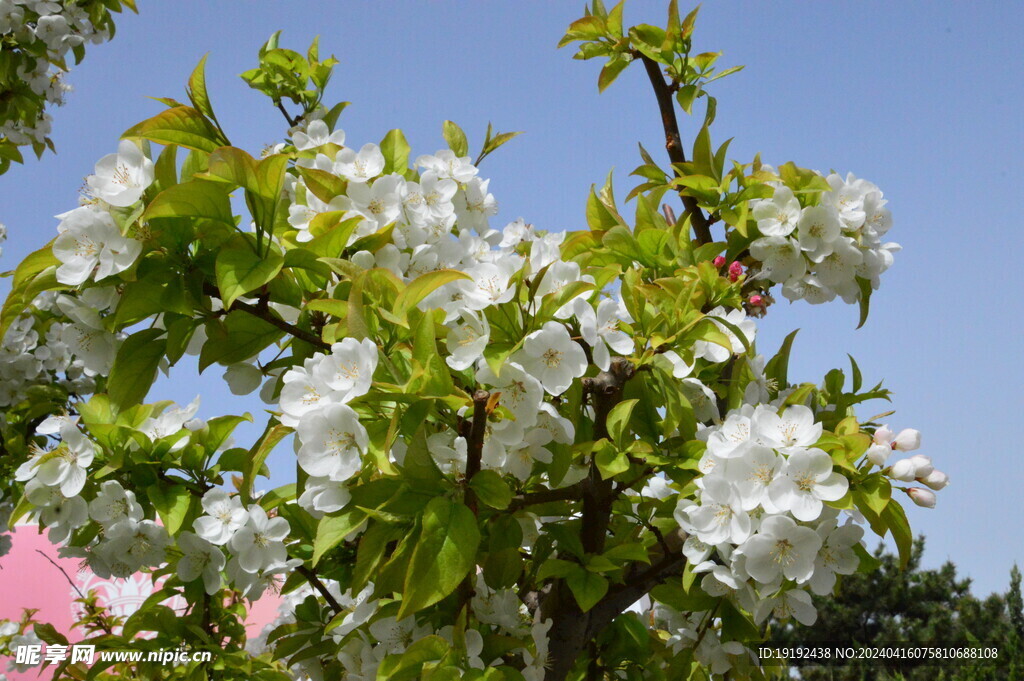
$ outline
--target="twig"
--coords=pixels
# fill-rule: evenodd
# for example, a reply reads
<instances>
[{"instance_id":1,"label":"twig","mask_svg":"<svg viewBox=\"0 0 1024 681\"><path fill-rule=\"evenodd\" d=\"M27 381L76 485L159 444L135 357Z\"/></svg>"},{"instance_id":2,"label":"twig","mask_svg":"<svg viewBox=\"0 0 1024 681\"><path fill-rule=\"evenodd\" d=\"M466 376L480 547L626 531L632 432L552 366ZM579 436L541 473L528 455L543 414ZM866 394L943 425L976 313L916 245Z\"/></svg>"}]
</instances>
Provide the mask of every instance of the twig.
<instances>
[{"instance_id":1,"label":"twig","mask_svg":"<svg viewBox=\"0 0 1024 681\"><path fill-rule=\"evenodd\" d=\"M281 112L290 126L294 126L298 123L298 119L290 116L280 100L275 100L275 103L280 112Z\"/></svg>"},{"instance_id":2,"label":"twig","mask_svg":"<svg viewBox=\"0 0 1024 681\"><path fill-rule=\"evenodd\" d=\"M88 599L70 577L62 566L57 563L49 556L41 550L37 549L36 551L55 567L59 570L74 590L79 596L82 601L87 601ZM113 635L112 629L107 623L103 621L103 616L99 613L98 621L101 628L109 635Z\"/></svg>"},{"instance_id":3,"label":"twig","mask_svg":"<svg viewBox=\"0 0 1024 681\"><path fill-rule=\"evenodd\" d=\"M303 565L296 568L297 572L303 575L306 579L324 598L335 613L340 614L344 609L313 571Z\"/></svg>"},{"instance_id":4,"label":"twig","mask_svg":"<svg viewBox=\"0 0 1024 681\"><path fill-rule=\"evenodd\" d=\"M657 62L637 51L633 55L642 60L657 99L666 138L665 146L672 164L683 164L686 160L674 108L671 87L666 83ZM691 216L691 222L699 244L707 244L713 241L708 223L695 198L684 194L682 188L679 193L687 213ZM679 168L674 168L676 175L680 173Z\"/></svg>"},{"instance_id":5,"label":"twig","mask_svg":"<svg viewBox=\"0 0 1024 681\"><path fill-rule=\"evenodd\" d=\"M283 320L273 315L269 309L264 310L257 306L236 300L232 304L232 309L237 309L259 318L298 339L326 352L330 351L331 345L315 335ZM206 295L220 298L220 292L212 285L204 282L203 291Z\"/></svg>"}]
</instances>

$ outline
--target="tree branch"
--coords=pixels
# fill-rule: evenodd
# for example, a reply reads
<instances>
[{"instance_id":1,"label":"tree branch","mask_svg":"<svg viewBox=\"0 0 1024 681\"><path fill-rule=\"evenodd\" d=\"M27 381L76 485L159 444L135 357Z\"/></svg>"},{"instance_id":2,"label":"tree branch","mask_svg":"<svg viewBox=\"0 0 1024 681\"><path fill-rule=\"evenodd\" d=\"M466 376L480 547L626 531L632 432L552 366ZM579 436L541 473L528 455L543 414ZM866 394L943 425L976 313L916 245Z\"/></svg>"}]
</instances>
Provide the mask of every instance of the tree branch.
<instances>
[{"instance_id":1,"label":"tree branch","mask_svg":"<svg viewBox=\"0 0 1024 681\"><path fill-rule=\"evenodd\" d=\"M236 300L232 304L232 309L238 309L263 320L297 339L307 343L325 352L330 352L331 345L312 333L304 330L275 316L269 309ZM220 293L217 288L205 282L202 291L207 295L220 298Z\"/></svg>"},{"instance_id":2,"label":"tree branch","mask_svg":"<svg viewBox=\"0 0 1024 681\"><path fill-rule=\"evenodd\" d=\"M303 575L310 584L315 589L322 595L334 612L335 614L339 614L344 610L340 604L330 592L328 588L323 583L312 570L302 565L296 567L296 571Z\"/></svg>"},{"instance_id":3,"label":"tree branch","mask_svg":"<svg viewBox=\"0 0 1024 681\"><path fill-rule=\"evenodd\" d=\"M561 501L577 501L582 499L584 485L581 481L565 487L521 494L514 497L509 507L509 513L528 506Z\"/></svg>"},{"instance_id":4,"label":"tree branch","mask_svg":"<svg viewBox=\"0 0 1024 681\"><path fill-rule=\"evenodd\" d=\"M666 139L665 146L672 164L680 164L686 162L675 112L671 88L666 82L657 63L638 51L634 51L634 56L642 60L656 96L658 103ZM708 221L699 207L695 198L685 195L681 189L679 193L687 213L690 217L695 234L701 245L713 242ZM673 168L677 176L681 173L677 168Z\"/></svg>"}]
</instances>

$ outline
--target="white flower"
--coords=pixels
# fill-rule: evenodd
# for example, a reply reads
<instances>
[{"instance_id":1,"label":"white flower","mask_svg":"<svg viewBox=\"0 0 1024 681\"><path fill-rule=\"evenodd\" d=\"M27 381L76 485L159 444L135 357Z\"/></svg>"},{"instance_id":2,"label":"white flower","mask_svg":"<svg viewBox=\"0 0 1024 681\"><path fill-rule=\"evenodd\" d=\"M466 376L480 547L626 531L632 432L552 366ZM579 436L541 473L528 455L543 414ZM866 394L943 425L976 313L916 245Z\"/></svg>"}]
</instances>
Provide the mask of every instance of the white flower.
<instances>
[{"instance_id":1,"label":"white flower","mask_svg":"<svg viewBox=\"0 0 1024 681\"><path fill-rule=\"evenodd\" d=\"M329 404L323 409L304 417L298 424L297 434L301 444L298 450L298 463L309 475L329 478L339 481L348 479L360 470L362 463L361 457L368 447L368 435L354 410L344 404Z\"/></svg>"},{"instance_id":2,"label":"white flower","mask_svg":"<svg viewBox=\"0 0 1024 681\"><path fill-rule=\"evenodd\" d=\"M553 395L560 395L569 388L573 380L584 375L587 368L586 356L579 344L572 340L567 329L559 322L549 321L540 330L534 332L525 337L522 351L517 354L517 360L527 372L538 378L547 392Z\"/></svg>"},{"instance_id":3,"label":"white flower","mask_svg":"<svg viewBox=\"0 0 1024 681\"><path fill-rule=\"evenodd\" d=\"M894 450L905 452L913 451L920 447L921 437L920 432L914 429L905 429L896 434L885 425L883 425L874 433L873 440L875 444L887 446Z\"/></svg>"},{"instance_id":4,"label":"white flower","mask_svg":"<svg viewBox=\"0 0 1024 681\"><path fill-rule=\"evenodd\" d=\"M453 199L459 187L455 181L438 177L434 171L426 171L418 182L406 182L403 202L407 217L410 223L438 224L454 214L454 208Z\"/></svg>"},{"instance_id":5,"label":"white flower","mask_svg":"<svg viewBox=\"0 0 1024 681\"><path fill-rule=\"evenodd\" d=\"M783 621L792 617L805 626L811 626L817 621L817 612L812 602L811 595L801 589L790 589L776 596L764 599L758 602L754 612L755 621L762 622L771 614L778 620Z\"/></svg>"},{"instance_id":6,"label":"white flower","mask_svg":"<svg viewBox=\"0 0 1024 681\"><path fill-rule=\"evenodd\" d=\"M821 203L834 209L842 222L845 229L852 230L860 229L865 220L864 200L869 192L878 192L878 187L864 179L858 179L852 173L848 173L845 182L838 174L832 173L826 179L832 190L821 195Z\"/></svg>"},{"instance_id":7,"label":"white flower","mask_svg":"<svg viewBox=\"0 0 1024 681\"><path fill-rule=\"evenodd\" d=\"M297 131L292 136L292 140L297 150L307 150L317 148L328 143L343 147L345 137L344 131L339 129L331 133L323 120L312 120L308 125L305 131Z\"/></svg>"},{"instance_id":8,"label":"white flower","mask_svg":"<svg viewBox=\"0 0 1024 681\"><path fill-rule=\"evenodd\" d=\"M754 323L742 309L732 309L727 311L725 307L719 306L709 311L706 315L729 340L731 345L731 350L716 343L705 341L697 341L694 345L694 357L701 357L715 363L725 362L732 354L739 354L745 352L745 346L742 340L728 327L720 322L718 318L723 319L739 330L748 343L753 343L756 335L756 327Z\"/></svg>"},{"instance_id":9,"label":"white flower","mask_svg":"<svg viewBox=\"0 0 1024 681\"><path fill-rule=\"evenodd\" d=\"M757 581L766 584L774 582L781 575L788 579L802 582L810 578L813 572L815 560L823 542L813 529L796 525L795 521L786 516L770 516L763 520L757 534L746 540L739 549L745 557L745 570Z\"/></svg>"},{"instance_id":10,"label":"white flower","mask_svg":"<svg viewBox=\"0 0 1024 681\"><path fill-rule=\"evenodd\" d=\"M692 363L688 363L675 351L670 350L656 355L655 354L654 361L657 365L675 378L684 379L692 373L694 366Z\"/></svg>"},{"instance_id":11,"label":"white flower","mask_svg":"<svg viewBox=\"0 0 1024 681\"><path fill-rule=\"evenodd\" d=\"M753 422L760 440L769 446L776 448L797 447L810 447L820 439L823 428L822 424L814 422L813 412L807 407L802 405L794 405L787 408L780 417L772 406L759 406L754 413Z\"/></svg>"},{"instance_id":12,"label":"white flower","mask_svg":"<svg viewBox=\"0 0 1024 681\"><path fill-rule=\"evenodd\" d=\"M450 150L446 149L436 152L434 156L426 155L419 156L414 163L427 171L432 172L440 179L451 179L461 184L467 183L477 175L478 169L472 165L470 157L458 157Z\"/></svg>"},{"instance_id":13,"label":"white flower","mask_svg":"<svg viewBox=\"0 0 1024 681\"><path fill-rule=\"evenodd\" d=\"M130 268L141 251L141 242L124 237L110 215L89 206L84 206L58 216L62 221L58 228L61 232L53 243L53 254L62 263L55 274L59 283L77 286L91 279L97 281Z\"/></svg>"},{"instance_id":14,"label":"white flower","mask_svg":"<svg viewBox=\"0 0 1024 681\"><path fill-rule=\"evenodd\" d=\"M287 558L287 551L282 541L288 536L289 524L284 518L279 517L269 518L264 510L259 505L253 505L248 510L249 516L245 525L238 529L229 541L229 547L238 559L239 566L245 571L251 573L267 569L276 564L283 563Z\"/></svg>"},{"instance_id":15,"label":"white flower","mask_svg":"<svg viewBox=\"0 0 1024 681\"><path fill-rule=\"evenodd\" d=\"M138 426L138 430L148 437L153 442L180 433L185 428L185 424L194 417L198 410L200 401L198 394L187 407L182 408L176 405L171 409L167 409L157 416L148 418ZM170 451L178 451L187 445L187 438L179 438L172 447Z\"/></svg>"},{"instance_id":16,"label":"white flower","mask_svg":"<svg viewBox=\"0 0 1024 681\"><path fill-rule=\"evenodd\" d=\"M502 231L502 238L499 244L499 248L513 248L523 241L530 240L534 234L534 228L532 224L526 223L523 218L518 218L517 220L507 224Z\"/></svg>"},{"instance_id":17,"label":"white flower","mask_svg":"<svg viewBox=\"0 0 1024 681\"><path fill-rule=\"evenodd\" d=\"M798 279L806 273L807 265L799 243L790 237L774 236L758 238L750 246L751 255L762 263L761 273L773 282L787 282L794 279Z\"/></svg>"},{"instance_id":18,"label":"white flower","mask_svg":"<svg viewBox=\"0 0 1024 681\"><path fill-rule=\"evenodd\" d=\"M358 182L351 183L348 187L348 196L351 201L353 210L366 220L365 229L371 233L376 231L395 221L401 213L402 199L405 183L404 179L400 175L393 174L380 178L371 185Z\"/></svg>"},{"instance_id":19,"label":"white flower","mask_svg":"<svg viewBox=\"0 0 1024 681\"><path fill-rule=\"evenodd\" d=\"M695 417L698 422L705 423L718 420L720 416L715 393L698 379L692 378L683 378L681 386L681 390L684 396L693 408Z\"/></svg>"},{"instance_id":20,"label":"white flower","mask_svg":"<svg viewBox=\"0 0 1024 681\"><path fill-rule=\"evenodd\" d=\"M385 164L385 159L378 146L372 143L367 143L358 152L348 148L340 150L335 157L334 170L352 183L364 183L377 176L383 171Z\"/></svg>"},{"instance_id":21,"label":"white flower","mask_svg":"<svg viewBox=\"0 0 1024 681\"><path fill-rule=\"evenodd\" d=\"M88 506L85 500L79 496L65 496L57 488L47 487L37 480L32 480L26 486L26 497L32 504L40 509L40 518L44 526L48 527L48 538L51 543L58 544L66 542L74 530L88 523Z\"/></svg>"},{"instance_id":22,"label":"white flower","mask_svg":"<svg viewBox=\"0 0 1024 681\"><path fill-rule=\"evenodd\" d=\"M94 499L89 504L89 514L92 519L107 527L125 518L129 518L136 521L142 520L144 516L142 507L137 503L134 492L124 489L118 481L108 480L102 483L101 488Z\"/></svg>"},{"instance_id":23,"label":"white flower","mask_svg":"<svg viewBox=\"0 0 1024 681\"><path fill-rule=\"evenodd\" d=\"M776 187L772 199L759 201L752 211L752 216L757 222L758 230L765 236L785 237L793 231L801 215L801 208L791 189L785 186Z\"/></svg>"},{"instance_id":24,"label":"white flower","mask_svg":"<svg viewBox=\"0 0 1024 681\"><path fill-rule=\"evenodd\" d=\"M749 537L752 531L751 517L742 509L743 502L735 488L723 479L706 476L699 506L686 499L680 499L675 511L675 517L682 527L688 521L697 537L706 544L713 545L728 541L735 544L741 543Z\"/></svg>"},{"instance_id":25,"label":"white flower","mask_svg":"<svg viewBox=\"0 0 1024 681\"><path fill-rule=\"evenodd\" d=\"M823 542L815 561L814 573L809 582L809 586L813 593L825 596L831 593L836 581L836 574L850 575L856 571L860 561L853 549L863 538L864 530L859 525L847 524L836 528L834 522L827 522L818 527L818 533Z\"/></svg>"},{"instance_id":26,"label":"white flower","mask_svg":"<svg viewBox=\"0 0 1024 681\"><path fill-rule=\"evenodd\" d=\"M823 205L805 208L798 224L798 234L801 248L813 262L818 262L832 252L832 244L839 236L841 232L841 225L838 216L833 208Z\"/></svg>"},{"instance_id":27,"label":"white flower","mask_svg":"<svg viewBox=\"0 0 1024 681\"><path fill-rule=\"evenodd\" d=\"M165 528L150 520L133 521L130 517L113 524L106 532L105 551L107 556L116 558L127 565L135 566L135 571L142 566L157 567L166 561L166 549L172 542Z\"/></svg>"},{"instance_id":28,"label":"white flower","mask_svg":"<svg viewBox=\"0 0 1024 681\"><path fill-rule=\"evenodd\" d=\"M732 484L739 494L741 506L745 511L751 511L759 506L764 506L767 511L773 512L777 510L770 500L768 492L770 486L782 464L781 458L770 448L755 445L746 449L740 458L725 459L721 465L715 467L714 474L719 475Z\"/></svg>"},{"instance_id":29,"label":"white flower","mask_svg":"<svg viewBox=\"0 0 1024 681\"><path fill-rule=\"evenodd\" d=\"M460 371L468 368L481 357L489 341L490 328L485 316L476 314L471 311L462 312L460 323L450 329L446 341L446 345L450 354L446 358L446 362L453 370Z\"/></svg>"},{"instance_id":30,"label":"white flower","mask_svg":"<svg viewBox=\"0 0 1024 681\"><path fill-rule=\"evenodd\" d=\"M917 477L919 481L931 489L937 491L946 487L949 483L949 476L936 468L926 475Z\"/></svg>"},{"instance_id":31,"label":"white flower","mask_svg":"<svg viewBox=\"0 0 1024 681\"><path fill-rule=\"evenodd\" d=\"M90 440L72 423L66 423L60 429L62 443L55 449L48 452L40 452L19 466L15 478L20 481L36 480L49 487L59 488L62 494L67 497L72 497L78 494L84 486L88 467L91 465L96 452L96 445Z\"/></svg>"},{"instance_id":32,"label":"white flower","mask_svg":"<svg viewBox=\"0 0 1024 681\"><path fill-rule=\"evenodd\" d=\"M330 390L340 393L340 402L347 402L368 392L378 363L378 348L370 338L359 341L353 338L347 338L331 346L331 353L322 360L316 370L318 376Z\"/></svg>"},{"instance_id":33,"label":"white flower","mask_svg":"<svg viewBox=\"0 0 1024 681\"><path fill-rule=\"evenodd\" d=\"M130 206L140 199L144 191L154 180L154 165L133 141L127 139L120 141L117 153L105 156L96 163L95 174L87 177L87 184L94 195L113 206L122 207Z\"/></svg>"},{"instance_id":34,"label":"white flower","mask_svg":"<svg viewBox=\"0 0 1024 681\"><path fill-rule=\"evenodd\" d=\"M297 230L296 241L302 243L310 241L315 237L310 231L311 222L320 214L331 210L332 206L322 201L311 192L307 191L305 195L305 204L294 202L289 207L288 223Z\"/></svg>"},{"instance_id":35,"label":"white flower","mask_svg":"<svg viewBox=\"0 0 1024 681\"><path fill-rule=\"evenodd\" d=\"M299 498L297 503L315 517L320 517L326 513L331 513L342 509L351 499L351 495L349 491L341 481L334 481L327 477L312 476L307 479L304 492Z\"/></svg>"},{"instance_id":36,"label":"white flower","mask_svg":"<svg viewBox=\"0 0 1024 681\"><path fill-rule=\"evenodd\" d=\"M488 192L489 181L474 177L466 183L464 189L455 195L454 202L460 228L465 229L473 228L482 236L489 227L489 218L497 213L497 203L493 195Z\"/></svg>"},{"instance_id":37,"label":"white flower","mask_svg":"<svg viewBox=\"0 0 1024 681\"><path fill-rule=\"evenodd\" d=\"M813 271L818 281L823 284L837 289L847 282L853 282L857 268L863 262L863 256L855 241L849 237L840 237L831 244L832 248L831 252L814 265Z\"/></svg>"},{"instance_id":38,"label":"white flower","mask_svg":"<svg viewBox=\"0 0 1024 681\"><path fill-rule=\"evenodd\" d=\"M781 511L790 511L798 520L810 522L817 519L821 514L823 506L822 501L836 501L845 495L849 486L848 480L842 475L833 471L832 458L820 449L793 449L790 453L782 469L781 474L772 481L768 490L770 500Z\"/></svg>"},{"instance_id":39,"label":"white flower","mask_svg":"<svg viewBox=\"0 0 1024 681\"><path fill-rule=\"evenodd\" d=\"M178 536L178 545L183 554L177 564L177 575L184 582L190 582L201 577L207 594L214 595L221 587L221 571L225 565L225 556L219 548L208 541L190 532L185 531Z\"/></svg>"},{"instance_id":40,"label":"white flower","mask_svg":"<svg viewBox=\"0 0 1024 681\"><path fill-rule=\"evenodd\" d=\"M622 302L606 298L599 303L596 312L589 302L580 297L573 300L573 311L580 322L581 336L594 349L594 364L604 372L610 367L610 349L623 356L633 353L635 347L633 339L618 327L621 322L632 321Z\"/></svg>"},{"instance_id":41,"label":"white flower","mask_svg":"<svg viewBox=\"0 0 1024 681\"><path fill-rule=\"evenodd\" d=\"M476 380L482 384L492 387L495 392L500 392L499 404L510 411L523 428L528 428L535 423L543 398L543 387L539 381L515 362L506 361L502 366L500 376L495 376L490 367L485 364L477 371Z\"/></svg>"},{"instance_id":42,"label":"white flower","mask_svg":"<svg viewBox=\"0 0 1024 681\"><path fill-rule=\"evenodd\" d=\"M211 489L204 494L202 501L202 506L207 515L201 516L194 521L193 528L200 537L216 545L224 545L231 539L235 532L245 524L248 518L248 513L243 507L239 496L232 497L225 491L221 489Z\"/></svg>"},{"instance_id":43,"label":"white flower","mask_svg":"<svg viewBox=\"0 0 1024 681\"><path fill-rule=\"evenodd\" d=\"M730 412L723 423L708 436L707 443L707 449L716 456L723 459L742 457L746 451L757 444L756 432L751 417L753 411L749 406L742 410Z\"/></svg>"}]
</instances>

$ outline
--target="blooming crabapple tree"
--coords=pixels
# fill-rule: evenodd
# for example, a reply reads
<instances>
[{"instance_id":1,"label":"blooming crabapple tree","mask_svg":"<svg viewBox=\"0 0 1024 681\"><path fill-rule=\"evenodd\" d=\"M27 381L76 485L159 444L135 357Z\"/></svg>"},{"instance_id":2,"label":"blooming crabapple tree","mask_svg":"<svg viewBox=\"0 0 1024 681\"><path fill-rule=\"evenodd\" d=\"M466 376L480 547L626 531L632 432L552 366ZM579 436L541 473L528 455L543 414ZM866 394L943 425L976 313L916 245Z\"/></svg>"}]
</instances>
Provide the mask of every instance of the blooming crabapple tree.
<instances>
[{"instance_id":1,"label":"blooming crabapple tree","mask_svg":"<svg viewBox=\"0 0 1024 681\"><path fill-rule=\"evenodd\" d=\"M135 0L0 0L0 175L7 171L12 161L20 163L24 160L20 148L29 145L38 157L48 148L54 150L49 135L53 118L45 110L49 104L61 105L70 86L62 80L69 70L67 61L70 52L77 64L84 58L86 43L102 43L113 37L115 30L113 14L121 12L124 6L136 12Z\"/></svg>"},{"instance_id":2,"label":"blooming crabapple tree","mask_svg":"<svg viewBox=\"0 0 1024 681\"><path fill-rule=\"evenodd\" d=\"M124 620L94 615L87 638L100 648L187 646L215 651L214 664L91 670L65 663L57 670L78 678L130 673L143 678L483 679L496 680L768 678L751 650L774 622L816 620L810 594L829 594L840 577L878 565L862 546L864 528L892 537L906 561L912 534L895 489L926 507L948 480L923 455L888 461L919 446L919 434L856 417L857 404L889 395L879 386L865 388L858 366L829 372L820 384L791 382L787 369L794 335L769 359L757 352L757 320L776 310L772 291L814 304L840 297L865 313L897 246L881 240L892 223L882 192L868 181L784 165L726 162L726 146L711 145L716 103L706 87L737 68L715 71L717 54L690 51L696 11L682 19L673 0L666 27L623 27L621 3L609 11L597 0L562 41L580 44L577 58L607 58L598 83L602 90L632 64L649 78L664 125L667 166L641 148L640 183L620 203L609 180L585 199L587 230L546 232L521 219L496 229L497 204L480 162L517 133L488 134L475 161L463 130L445 121L446 150L414 156L400 130L391 130L378 144L348 140L337 123L345 103L330 108L321 101L335 62L281 48L273 36L244 80L268 96L290 125L286 139L256 157L231 145L210 104L201 63L188 83L189 105L165 98L166 110L128 129L114 154L98 161L82 205L59 215L58 236L19 265L0 319L4 335L3 456L9 519L33 518L55 544L105 578L148 572L161 586L142 608ZM235 444L230 433L250 415L197 419L197 406L147 401L156 372L196 361L202 371L222 371L233 393L257 393L269 406L263 434L252 444ZM280 616L257 640L247 640L241 623L247 606L273 590L282 593ZM267 455L278 445L295 447L296 480L259 493ZM689 114L699 102L707 107L692 145L682 145L676 107ZM0 645L35 635L60 642L53 629L25 620L9 627ZM179 613L161 604L174 595L189 604Z\"/></svg>"}]
</instances>

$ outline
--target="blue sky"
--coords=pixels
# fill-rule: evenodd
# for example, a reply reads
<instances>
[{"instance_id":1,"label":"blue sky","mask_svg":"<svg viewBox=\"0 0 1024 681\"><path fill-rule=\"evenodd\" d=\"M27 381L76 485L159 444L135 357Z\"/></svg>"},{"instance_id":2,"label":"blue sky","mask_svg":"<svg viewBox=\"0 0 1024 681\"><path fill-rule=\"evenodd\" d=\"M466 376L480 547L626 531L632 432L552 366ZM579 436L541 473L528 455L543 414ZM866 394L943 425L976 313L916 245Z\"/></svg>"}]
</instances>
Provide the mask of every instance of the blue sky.
<instances>
[{"instance_id":1,"label":"blue sky","mask_svg":"<svg viewBox=\"0 0 1024 681\"><path fill-rule=\"evenodd\" d=\"M954 479L933 511L909 507L912 525L928 537L927 566L952 558L981 594L1005 589L1011 564L1024 561L1024 515L1019 504L1021 408L1022 295L1013 258L1024 251L1016 206L1020 158L1024 158L1023 69L1017 32L1024 21L1024 4L1004 2L712 2L704 4L697 28L696 49L723 51L722 65L747 64L747 69L712 86L719 102L714 141L734 137L729 156L746 162L759 151L766 162L856 173L881 185L896 219L890 236L905 247L884 279L866 327L856 332L856 309L838 302L827 306L779 303L759 326L758 348L770 354L789 330L800 328L790 376L813 381L854 354L869 381L882 379L895 394L894 406L867 404L862 416L896 408L889 424L923 431L923 451ZM77 190L99 156L114 151L120 132L163 108L145 96L184 97L184 82L201 55L209 51L208 80L215 108L234 145L256 151L283 136L281 115L236 76L254 65L256 49L275 30L284 29L282 45L301 50L319 33L322 53L340 58L328 99L353 102L340 121L350 146L378 140L391 128L402 127L417 154L442 148L441 121L452 118L465 128L475 149L489 120L499 129L527 131L482 165L500 205L499 225L521 216L544 229L581 229L587 189L614 167L620 198L633 184L627 173L638 164L637 141L655 153L662 139L658 114L641 69L630 69L602 96L596 92L597 63L573 62L570 51L554 49L566 25L581 14L582 2L223 2L141 2L141 15L123 17L113 43L93 47L69 79L76 89L55 116L57 153L0 176L0 219L11 231L0 262L4 270L55 234L53 215L76 205ZM202 377L183 365L150 399L204 397L203 416L262 407L226 393L213 369ZM664 2L630 0L626 23L663 22ZM288 452L275 452L272 466L283 479L292 463ZM692 139L697 121L683 120L683 135Z\"/></svg>"}]
</instances>

